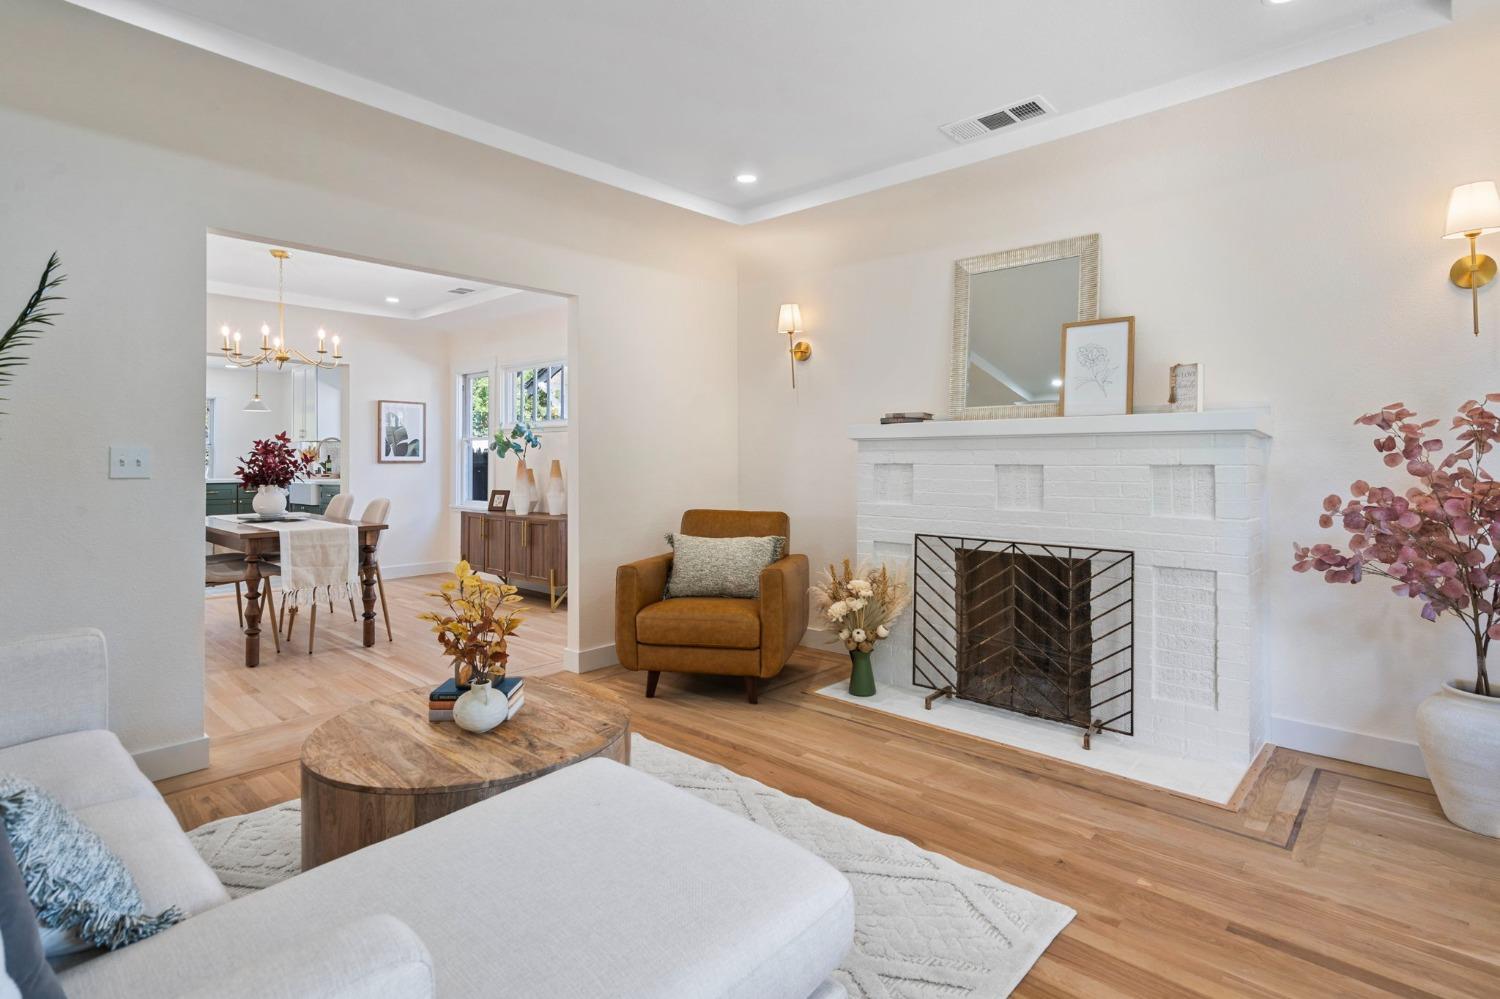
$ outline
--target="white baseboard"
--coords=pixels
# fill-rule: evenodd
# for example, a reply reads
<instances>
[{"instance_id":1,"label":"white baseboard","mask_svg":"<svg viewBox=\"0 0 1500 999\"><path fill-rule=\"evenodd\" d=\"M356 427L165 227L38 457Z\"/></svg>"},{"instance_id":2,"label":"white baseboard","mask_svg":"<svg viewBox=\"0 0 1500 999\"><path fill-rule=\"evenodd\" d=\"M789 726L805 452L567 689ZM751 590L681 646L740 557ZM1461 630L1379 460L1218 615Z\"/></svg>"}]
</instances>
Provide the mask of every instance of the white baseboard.
<instances>
[{"instance_id":1,"label":"white baseboard","mask_svg":"<svg viewBox=\"0 0 1500 999\"><path fill-rule=\"evenodd\" d=\"M605 668L617 664L619 660L613 642L583 650L565 649L563 660L564 668L574 673L583 673Z\"/></svg>"},{"instance_id":2,"label":"white baseboard","mask_svg":"<svg viewBox=\"0 0 1500 999\"><path fill-rule=\"evenodd\" d=\"M393 579L440 573L450 573L457 562L444 561L395 565L383 564L380 567L383 579Z\"/></svg>"},{"instance_id":3,"label":"white baseboard","mask_svg":"<svg viewBox=\"0 0 1500 999\"><path fill-rule=\"evenodd\" d=\"M206 734L194 739L146 750L132 754L136 765L153 781L203 769L210 765L210 740Z\"/></svg>"},{"instance_id":4,"label":"white baseboard","mask_svg":"<svg viewBox=\"0 0 1500 999\"><path fill-rule=\"evenodd\" d=\"M1283 747L1368 765L1421 777L1428 776L1420 749L1415 743L1283 717L1273 717L1270 742Z\"/></svg>"}]
</instances>

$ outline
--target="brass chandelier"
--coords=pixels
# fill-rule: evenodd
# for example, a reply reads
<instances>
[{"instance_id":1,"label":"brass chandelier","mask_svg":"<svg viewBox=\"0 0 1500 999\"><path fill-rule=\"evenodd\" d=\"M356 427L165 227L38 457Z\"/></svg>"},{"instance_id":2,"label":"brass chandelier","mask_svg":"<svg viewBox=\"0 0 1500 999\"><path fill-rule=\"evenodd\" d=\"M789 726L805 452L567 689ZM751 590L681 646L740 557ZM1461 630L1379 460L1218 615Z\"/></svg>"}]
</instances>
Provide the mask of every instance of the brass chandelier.
<instances>
[{"instance_id":1,"label":"brass chandelier","mask_svg":"<svg viewBox=\"0 0 1500 999\"><path fill-rule=\"evenodd\" d=\"M330 369L337 367L341 360L340 337L336 334L331 337L332 351L330 356L327 344L329 337L324 329L318 328L316 356L311 356L288 344L285 333L284 266L290 255L288 251L278 248L268 251L277 260L278 276L277 314L278 324L276 336L272 338L269 324L261 324L261 347L253 354L242 354L240 331L231 332L227 325L221 327L222 343L220 348L227 362L241 368L255 367L257 371L257 393L254 401L258 401L258 366L273 362L279 370L289 361L319 368Z\"/></svg>"}]
</instances>

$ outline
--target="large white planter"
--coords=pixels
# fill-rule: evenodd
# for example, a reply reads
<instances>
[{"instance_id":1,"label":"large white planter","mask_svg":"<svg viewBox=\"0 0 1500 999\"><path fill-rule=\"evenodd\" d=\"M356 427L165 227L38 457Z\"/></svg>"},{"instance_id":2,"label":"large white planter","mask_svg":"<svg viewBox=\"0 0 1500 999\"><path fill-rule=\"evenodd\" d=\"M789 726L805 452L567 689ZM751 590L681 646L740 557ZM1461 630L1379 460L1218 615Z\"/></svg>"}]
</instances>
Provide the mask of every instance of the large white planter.
<instances>
[{"instance_id":1,"label":"large white planter","mask_svg":"<svg viewBox=\"0 0 1500 999\"><path fill-rule=\"evenodd\" d=\"M252 509L262 517L284 515L287 510L287 491L279 486L258 486L256 493L252 499Z\"/></svg>"},{"instance_id":2,"label":"large white planter","mask_svg":"<svg viewBox=\"0 0 1500 999\"><path fill-rule=\"evenodd\" d=\"M1487 836L1500 837L1500 698L1475 694L1467 682L1452 681L1422 702L1417 711L1418 741L1443 812L1456 825Z\"/></svg>"}]
</instances>

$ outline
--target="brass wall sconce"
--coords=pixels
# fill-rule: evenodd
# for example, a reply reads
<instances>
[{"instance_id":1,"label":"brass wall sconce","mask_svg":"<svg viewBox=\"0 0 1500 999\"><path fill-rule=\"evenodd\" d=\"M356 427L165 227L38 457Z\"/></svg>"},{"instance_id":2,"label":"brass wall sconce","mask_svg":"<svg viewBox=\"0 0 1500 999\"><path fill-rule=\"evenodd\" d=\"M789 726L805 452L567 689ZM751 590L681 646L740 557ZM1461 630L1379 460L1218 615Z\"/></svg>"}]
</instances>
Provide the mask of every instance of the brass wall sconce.
<instances>
[{"instance_id":1,"label":"brass wall sconce","mask_svg":"<svg viewBox=\"0 0 1500 999\"><path fill-rule=\"evenodd\" d=\"M792 388L796 388L795 373L795 362L805 362L811 357L812 351L811 345L805 340L797 340L796 336L804 332L799 305L793 303L780 305L778 332L788 336L792 381Z\"/></svg>"},{"instance_id":2,"label":"brass wall sconce","mask_svg":"<svg viewBox=\"0 0 1500 999\"><path fill-rule=\"evenodd\" d=\"M1468 238L1469 254L1458 259L1450 269L1449 278L1456 286L1471 290L1474 336L1479 336L1478 289L1496 278L1497 264L1492 257L1477 253L1476 241L1479 236L1500 230L1500 195L1494 181L1482 181L1455 187L1450 195L1444 239Z\"/></svg>"}]
</instances>

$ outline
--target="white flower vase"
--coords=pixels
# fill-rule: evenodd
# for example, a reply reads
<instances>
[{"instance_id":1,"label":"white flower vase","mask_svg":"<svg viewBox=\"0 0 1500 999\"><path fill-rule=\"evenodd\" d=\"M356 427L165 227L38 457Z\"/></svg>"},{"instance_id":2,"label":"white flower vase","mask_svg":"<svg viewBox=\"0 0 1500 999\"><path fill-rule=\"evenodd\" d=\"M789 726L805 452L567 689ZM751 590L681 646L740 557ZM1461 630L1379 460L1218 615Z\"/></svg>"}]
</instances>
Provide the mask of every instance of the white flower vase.
<instances>
[{"instance_id":1,"label":"white flower vase","mask_svg":"<svg viewBox=\"0 0 1500 999\"><path fill-rule=\"evenodd\" d=\"M478 734L490 731L506 720L509 708L508 699L500 692L494 689L490 681L479 681L471 684L468 690L461 694L454 703L453 720L463 730Z\"/></svg>"},{"instance_id":2,"label":"white flower vase","mask_svg":"<svg viewBox=\"0 0 1500 999\"><path fill-rule=\"evenodd\" d=\"M252 501L252 508L255 513L263 517L284 515L287 510L287 492L283 487L263 485L258 487Z\"/></svg>"},{"instance_id":3,"label":"white flower vase","mask_svg":"<svg viewBox=\"0 0 1500 999\"><path fill-rule=\"evenodd\" d=\"M548 514L556 516L565 514L567 510L567 499L566 488L562 473L560 460L553 460L550 467L546 497L546 509Z\"/></svg>"},{"instance_id":4,"label":"white flower vase","mask_svg":"<svg viewBox=\"0 0 1500 999\"><path fill-rule=\"evenodd\" d=\"M534 511L534 509L541 505L543 498L538 488L535 477L534 470L528 468L526 473L527 481L527 490L529 502L526 508L523 512L529 513Z\"/></svg>"},{"instance_id":5,"label":"white flower vase","mask_svg":"<svg viewBox=\"0 0 1500 999\"><path fill-rule=\"evenodd\" d=\"M1417 711L1418 741L1432 782L1444 814L1457 826L1487 836L1500 838L1500 697L1475 694L1468 682L1452 681L1422 702Z\"/></svg>"},{"instance_id":6,"label":"white flower vase","mask_svg":"<svg viewBox=\"0 0 1500 999\"><path fill-rule=\"evenodd\" d=\"M519 463L509 502L509 511L523 515L529 512L533 497L527 468L523 457Z\"/></svg>"}]
</instances>

